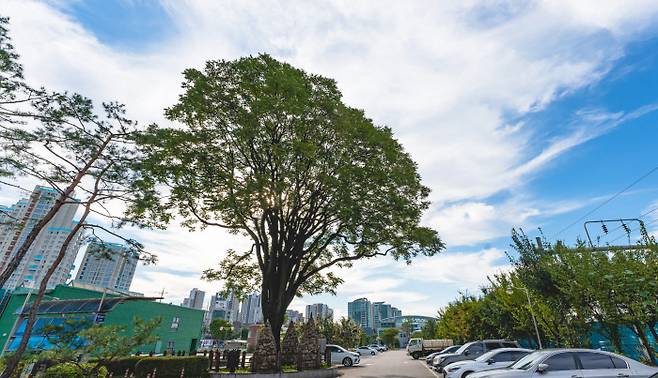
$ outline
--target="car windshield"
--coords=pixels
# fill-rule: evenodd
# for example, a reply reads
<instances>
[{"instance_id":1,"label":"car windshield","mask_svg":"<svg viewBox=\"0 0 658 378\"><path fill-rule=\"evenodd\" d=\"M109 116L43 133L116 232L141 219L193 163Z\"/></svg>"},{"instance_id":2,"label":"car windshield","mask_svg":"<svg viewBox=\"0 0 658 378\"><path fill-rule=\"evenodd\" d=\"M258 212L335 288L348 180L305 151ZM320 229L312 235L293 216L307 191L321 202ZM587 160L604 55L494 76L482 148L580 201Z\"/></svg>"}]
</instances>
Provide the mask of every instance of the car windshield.
<instances>
[{"instance_id":1,"label":"car windshield","mask_svg":"<svg viewBox=\"0 0 658 378\"><path fill-rule=\"evenodd\" d=\"M545 353L537 352L529 354L512 364L509 368L514 369L527 370L531 367L535 365L535 363L545 355Z\"/></svg>"},{"instance_id":2,"label":"car windshield","mask_svg":"<svg viewBox=\"0 0 658 378\"><path fill-rule=\"evenodd\" d=\"M461 346L459 345L455 345L457 346L452 346L445 349L441 352L439 353L453 353L458 350Z\"/></svg>"},{"instance_id":3,"label":"car windshield","mask_svg":"<svg viewBox=\"0 0 658 378\"><path fill-rule=\"evenodd\" d=\"M492 358L496 353L496 351L492 351L485 353L474 360L480 362L485 362Z\"/></svg>"},{"instance_id":4,"label":"car windshield","mask_svg":"<svg viewBox=\"0 0 658 378\"><path fill-rule=\"evenodd\" d=\"M464 351L470 346L475 343L468 343L466 344L465 344L460 347L455 351L451 353L462 354L463 354Z\"/></svg>"}]
</instances>

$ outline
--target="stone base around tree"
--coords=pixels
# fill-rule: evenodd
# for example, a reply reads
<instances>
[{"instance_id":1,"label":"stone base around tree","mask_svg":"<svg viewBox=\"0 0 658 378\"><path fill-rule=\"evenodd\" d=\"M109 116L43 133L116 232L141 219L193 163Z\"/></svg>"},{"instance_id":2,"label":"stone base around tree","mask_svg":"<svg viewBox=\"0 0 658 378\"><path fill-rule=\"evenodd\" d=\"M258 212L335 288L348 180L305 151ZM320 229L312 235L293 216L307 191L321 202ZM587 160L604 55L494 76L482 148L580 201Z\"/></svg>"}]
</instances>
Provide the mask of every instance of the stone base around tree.
<instances>
[{"instance_id":1,"label":"stone base around tree","mask_svg":"<svg viewBox=\"0 0 658 378\"><path fill-rule=\"evenodd\" d=\"M212 378L288 378L332 378L341 376L336 368L328 368L326 369L310 370L295 372L267 373L210 373L208 377Z\"/></svg>"}]
</instances>

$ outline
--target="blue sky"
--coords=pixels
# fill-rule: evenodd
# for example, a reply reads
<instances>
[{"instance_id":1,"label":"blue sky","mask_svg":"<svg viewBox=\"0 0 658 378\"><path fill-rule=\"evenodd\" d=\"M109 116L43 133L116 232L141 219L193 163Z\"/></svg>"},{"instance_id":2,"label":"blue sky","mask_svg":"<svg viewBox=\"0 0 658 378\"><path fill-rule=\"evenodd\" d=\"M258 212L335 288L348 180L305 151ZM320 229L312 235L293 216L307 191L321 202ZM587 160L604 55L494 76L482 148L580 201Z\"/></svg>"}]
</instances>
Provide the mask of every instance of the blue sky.
<instances>
[{"instance_id":1,"label":"blue sky","mask_svg":"<svg viewBox=\"0 0 658 378\"><path fill-rule=\"evenodd\" d=\"M127 104L130 115L143 123L164 123L161 110L176 100L183 68L201 66L207 59L231 59L264 51L304 69L336 79L347 103L364 109L377 123L389 125L418 162L425 183L432 188L433 204L424 221L438 230L449 247L440 257L419 260L410 267L384 259L373 260L339 272L346 280L338 296L305 297L293 303L294 308L318 301L329 303L340 316L346 313L346 301L361 296L388 301L408 313L433 314L461 291L476 291L488 275L507 268L510 228L521 227L534 237L540 226L546 237L571 242L584 235L582 221L559 232L658 165L655 151L658 144L658 53L657 4L653 2L523 2L491 1L447 4L386 2L266 3L183 1L6 1L0 11L11 16L13 36L30 81L58 90L77 90L97 100L117 99ZM160 255L160 266L139 268L133 289L153 295L164 288L170 301L178 302L192 286L212 290L221 285L199 281L200 271L218 262L225 248L244 245L244 240L217 231L189 234L175 225L168 231L134 231L134 235ZM658 207L658 172L653 173L585 219L636 217ZM658 210L645 217L651 229L658 229ZM4 188L0 194L6 203L13 198ZM623 234L607 236L609 242Z\"/></svg>"}]
</instances>

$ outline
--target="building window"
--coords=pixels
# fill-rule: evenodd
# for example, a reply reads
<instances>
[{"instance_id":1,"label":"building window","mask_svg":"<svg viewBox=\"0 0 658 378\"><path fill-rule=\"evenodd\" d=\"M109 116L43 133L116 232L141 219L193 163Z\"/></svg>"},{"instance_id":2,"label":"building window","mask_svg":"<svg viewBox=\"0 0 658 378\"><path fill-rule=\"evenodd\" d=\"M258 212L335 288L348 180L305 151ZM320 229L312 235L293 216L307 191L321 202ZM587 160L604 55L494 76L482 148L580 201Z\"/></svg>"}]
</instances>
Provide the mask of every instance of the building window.
<instances>
[{"instance_id":1,"label":"building window","mask_svg":"<svg viewBox=\"0 0 658 378\"><path fill-rule=\"evenodd\" d=\"M179 327L180 319L179 317L174 317L172 318L171 329L173 331L177 331L178 327Z\"/></svg>"}]
</instances>

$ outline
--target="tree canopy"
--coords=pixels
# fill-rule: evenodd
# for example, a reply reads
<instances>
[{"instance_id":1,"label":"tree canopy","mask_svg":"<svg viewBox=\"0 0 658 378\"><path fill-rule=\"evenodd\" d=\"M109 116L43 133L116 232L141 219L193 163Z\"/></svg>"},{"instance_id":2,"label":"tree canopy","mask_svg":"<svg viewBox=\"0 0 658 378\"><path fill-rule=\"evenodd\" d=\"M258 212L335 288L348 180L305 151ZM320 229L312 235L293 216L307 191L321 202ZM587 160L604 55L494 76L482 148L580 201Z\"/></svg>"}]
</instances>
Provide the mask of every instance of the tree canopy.
<instances>
[{"instance_id":1,"label":"tree canopy","mask_svg":"<svg viewBox=\"0 0 658 378\"><path fill-rule=\"evenodd\" d=\"M232 326L230 322L226 319L216 318L218 319L213 319L210 323L208 327L209 331L213 338L222 340L226 340L232 338L234 331Z\"/></svg>"},{"instance_id":2,"label":"tree canopy","mask_svg":"<svg viewBox=\"0 0 658 378\"><path fill-rule=\"evenodd\" d=\"M560 242L553 245L545 241L536 246L522 231L514 231L512 237L515 254L510 254L513 270L489 278L489 285L483 287L480 295L463 294L440 311L436 332L437 337L451 338L459 343L476 339L495 338L526 339L536 344L531 314L535 314L543 345L559 347L601 347L592 344L590 336L593 331L599 332L609 340L611 350L621 353L633 352L622 341L622 330L627 329L634 333L644 351L646 360L655 364L657 355L652 339L658 339L658 318L656 302L658 295L658 244L643 228L643 240L636 246L592 249L581 241L571 248ZM525 289L527 289L532 305L528 306Z\"/></svg>"},{"instance_id":3,"label":"tree canopy","mask_svg":"<svg viewBox=\"0 0 658 378\"><path fill-rule=\"evenodd\" d=\"M264 317L272 326L277 342L285 311L295 295L333 291L342 280L327 267L349 267L354 260L386 255L409 262L419 254L430 256L442 251L443 245L435 230L419 225L422 214L427 207L429 189L421 184L416 164L393 136L390 128L377 126L359 110L345 105L334 80L308 73L264 55L229 61L208 61L204 70L187 69L179 102L166 110L167 117L183 126L166 128L151 127L139 142L146 158L139 164L144 179L138 184L143 193L138 204L130 209L134 217L161 226L176 217L182 217L186 227L218 227L249 238L252 247L244 251L229 250L217 269L205 271L206 278L227 280L227 290L246 291L258 287L261 291Z\"/></svg>"}]
</instances>

